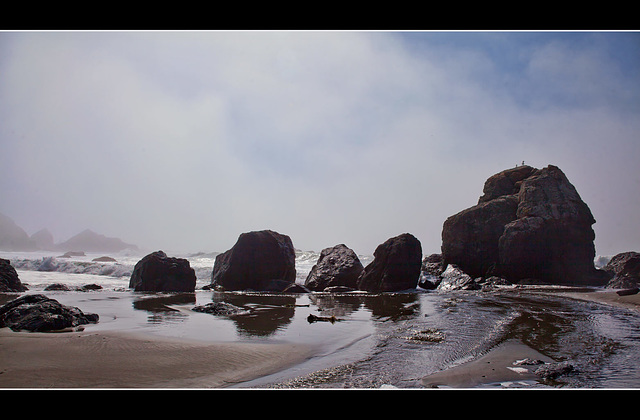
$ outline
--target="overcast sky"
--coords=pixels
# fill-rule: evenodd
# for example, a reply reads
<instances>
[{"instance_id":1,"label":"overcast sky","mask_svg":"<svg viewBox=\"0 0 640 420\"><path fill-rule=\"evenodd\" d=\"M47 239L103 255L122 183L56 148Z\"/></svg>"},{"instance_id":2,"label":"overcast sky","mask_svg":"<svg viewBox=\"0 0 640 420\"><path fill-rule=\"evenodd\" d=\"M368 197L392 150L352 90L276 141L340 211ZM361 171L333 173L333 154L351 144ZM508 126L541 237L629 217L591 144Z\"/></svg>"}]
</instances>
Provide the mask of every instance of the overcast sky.
<instances>
[{"instance_id":1,"label":"overcast sky","mask_svg":"<svg viewBox=\"0 0 640 420\"><path fill-rule=\"evenodd\" d=\"M640 34L636 32L482 32L241 31L81 32L0 32L0 210L31 234L47 227L58 243L87 228L151 250L162 249L169 252L222 251L230 248L244 231L271 229L289 235L297 249L316 250L342 243L362 254L372 254L376 246L391 237L409 231L421 241L424 254L440 252L442 224L447 217L477 203L487 177L522 162L540 168L552 163L563 170L595 215L596 253L604 255L640 249Z\"/></svg>"}]
</instances>

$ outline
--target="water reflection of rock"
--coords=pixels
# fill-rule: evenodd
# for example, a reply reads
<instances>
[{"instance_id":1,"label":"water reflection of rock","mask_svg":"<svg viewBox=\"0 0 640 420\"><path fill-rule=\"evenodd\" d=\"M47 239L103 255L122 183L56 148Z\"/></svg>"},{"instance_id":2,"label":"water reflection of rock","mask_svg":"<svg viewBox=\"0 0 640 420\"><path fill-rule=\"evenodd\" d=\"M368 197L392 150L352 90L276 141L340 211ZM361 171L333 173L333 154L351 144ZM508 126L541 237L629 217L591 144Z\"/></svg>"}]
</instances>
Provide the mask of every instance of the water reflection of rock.
<instances>
[{"instance_id":1,"label":"water reflection of rock","mask_svg":"<svg viewBox=\"0 0 640 420\"><path fill-rule=\"evenodd\" d=\"M188 315L170 306L173 305L194 304L196 301L195 293L173 293L171 294L160 294L142 295L140 298L133 301L133 308L137 310L142 310L150 313L148 320L151 323L176 322L181 322L187 319Z\"/></svg>"},{"instance_id":2,"label":"water reflection of rock","mask_svg":"<svg viewBox=\"0 0 640 420\"><path fill-rule=\"evenodd\" d=\"M370 310L373 316L379 319L384 318L395 321L416 316L420 311L420 304L418 294L414 293L382 293L384 294L368 295L363 296L363 302L365 307Z\"/></svg>"},{"instance_id":3,"label":"water reflection of rock","mask_svg":"<svg viewBox=\"0 0 640 420\"><path fill-rule=\"evenodd\" d=\"M212 298L213 301L227 302L233 305L247 310L248 312L236 315L227 316L236 324L237 332L242 335L257 336L268 336L290 324L295 314L295 310L296 298L292 296L256 293L235 293L215 292Z\"/></svg>"},{"instance_id":4,"label":"water reflection of rock","mask_svg":"<svg viewBox=\"0 0 640 420\"><path fill-rule=\"evenodd\" d=\"M344 317L358 310L362 305L362 296L350 294L318 293L320 294L310 294L309 299L318 309L318 311L323 313L323 316L334 316L338 318Z\"/></svg>"}]
</instances>

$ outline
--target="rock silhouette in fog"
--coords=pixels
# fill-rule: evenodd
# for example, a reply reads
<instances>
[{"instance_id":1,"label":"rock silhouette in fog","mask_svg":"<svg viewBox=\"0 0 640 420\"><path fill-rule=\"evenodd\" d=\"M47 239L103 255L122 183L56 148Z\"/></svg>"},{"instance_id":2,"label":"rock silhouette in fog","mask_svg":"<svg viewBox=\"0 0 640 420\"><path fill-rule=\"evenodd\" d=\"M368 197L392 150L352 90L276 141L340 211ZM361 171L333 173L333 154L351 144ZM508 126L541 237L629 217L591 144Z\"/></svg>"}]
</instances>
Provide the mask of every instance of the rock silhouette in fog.
<instances>
[{"instance_id":1,"label":"rock silhouette in fog","mask_svg":"<svg viewBox=\"0 0 640 420\"><path fill-rule=\"evenodd\" d=\"M409 233L405 233L389 239L378 246L374 252L374 260L364 268L358 280L358 289L374 293L398 291L417 288L422 262L422 249L420 241Z\"/></svg>"},{"instance_id":2,"label":"rock silhouette in fog","mask_svg":"<svg viewBox=\"0 0 640 420\"><path fill-rule=\"evenodd\" d=\"M163 251L156 251L144 257L136 263L131 275L129 287L137 291L160 292L195 292L196 277L194 269L190 267L189 261L181 258L168 257Z\"/></svg>"},{"instance_id":3,"label":"rock silhouette in fog","mask_svg":"<svg viewBox=\"0 0 640 420\"><path fill-rule=\"evenodd\" d=\"M442 234L442 253L445 267L452 263L474 278L496 275L514 282L526 279L535 279L544 283L563 284L604 285L609 277L606 273L594 267L595 248L593 243L595 236L592 226L595 220L588 206L583 202L575 188L558 167L550 165L542 169L524 166L503 171L490 177L485 183L483 193L476 205L450 217L444 222Z\"/></svg>"},{"instance_id":4,"label":"rock silhouette in fog","mask_svg":"<svg viewBox=\"0 0 640 420\"><path fill-rule=\"evenodd\" d=\"M295 264L295 251L290 237L270 230L261 230L241 234L233 247L225 252L216 256L212 274L212 287L233 291L242 290L267 291L278 292L282 291L295 282L296 275Z\"/></svg>"},{"instance_id":5,"label":"rock silhouette in fog","mask_svg":"<svg viewBox=\"0 0 640 420\"><path fill-rule=\"evenodd\" d=\"M355 252L342 243L330 248L323 249L316 264L311 269L305 281L305 285L309 290L316 291L322 291L329 287L343 286L353 289L357 288L357 282L360 275L364 268Z\"/></svg>"}]
</instances>

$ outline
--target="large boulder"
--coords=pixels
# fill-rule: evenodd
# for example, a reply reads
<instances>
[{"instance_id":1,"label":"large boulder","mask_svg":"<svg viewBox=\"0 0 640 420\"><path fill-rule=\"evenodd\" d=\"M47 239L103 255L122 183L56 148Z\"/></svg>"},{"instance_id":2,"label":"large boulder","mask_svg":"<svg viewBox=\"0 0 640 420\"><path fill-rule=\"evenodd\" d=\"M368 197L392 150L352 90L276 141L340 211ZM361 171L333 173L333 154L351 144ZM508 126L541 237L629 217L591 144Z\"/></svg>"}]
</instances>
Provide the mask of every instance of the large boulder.
<instances>
[{"instance_id":1,"label":"large boulder","mask_svg":"<svg viewBox=\"0 0 640 420\"><path fill-rule=\"evenodd\" d=\"M98 314L85 313L76 307L72 307L60 304L59 302L44 295L37 294L22 296L0 307L0 328L8 327L14 331L25 331L38 332L57 331L76 327L82 325L98 322L99 318Z\"/></svg>"},{"instance_id":2,"label":"large boulder","mask_svg":"<svg viewBox=\"0 0 640 420\"><path fill-rule=\"evenodd\" d=\"M344 286L355 289L360 275L364 268L358 257L354 251L343 244L340 244L330 248L323 249L316 264L311 269L305 281L305 287L312 291L322 291L328 287Z\"/></svg>"},{"instance_id":3,"label":"large boulder","mask_svg":"<svg viewBox=\"0 0 640 420\"><path fill-rule=\"evenodd\" d=\"M632 288L640 286L640 253L631 251L618 254L611 258L611 259L603 269L605 271L611 275L612 277L607 286L609 288Z\"/></svg>"},{"instance_id":4,"label":"large boulder","mask_svg":"<svg viewBox=\"0 0 640 420\"><path fill-rule=\"evenodd\" d=\"M27 290L27 287L22 284L15 269L11 264L9 260L4 259L0 258L0 292L22 292Z\"/></svg>"},{"instance_id":5,"label":"large boulder","mask_svg":"<svg viewBox=\"0 0 640 420\"><path fill-rule=\"evenodd\" d=\"M523 166L501 172L486 180L482 196L476 205L448 218L443 225L442 240L443 265L454 264L474 278L496 275L514 282L525 279L536 279L544 283L601 286L607 282L609 275L594 267L595 248L593 243L595 236L592 226L595 220L589 208L581 199L575 188L558 167L550 165L542 169Z\"/></svg>"},{"instance_id":6,"label":"large boulder","mask_svg":"<svg viewBox=\"0 0 640 420\"><path fill-rule=\"evenodd\" d=\"M189 261L181 258L169 257L162 251L156 251L144 257L139 261L135 265L131 275L129 286L136 291L157 292L195 292L196 277L194 269L190 267Z\"/></svg>"},{"instance_id":7,"label":"large boulder","mask_svg":"<svg viewBox=\"0 0 640 420\"><path fill-rule=\"evenodd\" d=\"M295 251L290 237L270 230L248 232L241 234L233 247L225 252L216 256L212 274L212 287L233 291L246 290L280 292L295 282L296 277L295 262Z\"/></svg>"},{"instance_id":8,"label":"large boulder","mask_svg":"<svg viewBox=\"0 0 640 420\"><path fill-rule=\"evenodd\" d=\"M405 233L389 239L378 246L374 252L374 260L364 268L358 280L357 289L375 293L398 291L417 288L422 262L422 250L420 241L411 234Z\"/></svg>"}]
</instances>

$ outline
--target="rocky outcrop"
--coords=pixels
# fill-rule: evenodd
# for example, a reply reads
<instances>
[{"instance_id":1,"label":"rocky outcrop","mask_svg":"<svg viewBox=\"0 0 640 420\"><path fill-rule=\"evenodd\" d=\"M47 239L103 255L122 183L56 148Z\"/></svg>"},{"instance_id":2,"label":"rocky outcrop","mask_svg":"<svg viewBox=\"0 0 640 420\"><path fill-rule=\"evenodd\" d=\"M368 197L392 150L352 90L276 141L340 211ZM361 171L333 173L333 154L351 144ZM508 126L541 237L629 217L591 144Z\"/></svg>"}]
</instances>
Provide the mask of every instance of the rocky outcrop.
<instances>
[{"instance_id":1,"label":"rocky outcrop","mask_svg":"<svg viewBox=\"0 0 640 420\"><path fill-rule=\"evenodd\" d=\"M8 327L14 331L21 331L42 332L63 330L78 327L78 326L98 322L99 318L98 314L83 313L80 309L60 304L59 302L40 294L26 295L9 302L0 308L0 327Z\"/></svg>"},{"instance_id":2,"label":"rocky outcrop","mask_svg":"<svg viewBox=\"0 0 640 420\"><path fill-rule=\"evenodd\" d=\"M194 269L190 267L189 261L181 258L168 257L163 251L156 251L144 257L136 263L131 275L129 287L137 291L160 292L195 292L196 277Z\"/></svg>"},{"instance_id":3,"label":"rocky outcrop","mask_svg":"<svg viewBox=\"0 0 640 420\"><path fill-rule=\"evenodd\" d=\"M540 170L527 166L523 166L501 172L486 180L482 196L476 205L448 218L443 225L442 240L442 251L444 266L455 264L472 278L496 275L513 282L525 279L536 279L544 283L600 286L606 283L609 275L594 267L595 248L593 243L595 236L592 226L595 220L589 208L581 199L575 188L558 167L550 165Z\"/></svg>"},{"instance_id":4,"label":"rocky outcrop","mask_svg":"<svg viewBox=\"0 0 640 420\"><path fill-rule=\"evenodd\" d=\"M608 288L635 288L640 286L640 253L631 251L618 254L613 257L603 269L605 271L610 274L612 278L607 285Z\"/></svg>"},{"instance_id":5,"label":"rocky outcrop","mask_svg":"<svg viewBox=\"0 0 640 420\"><path fill-rule=\"evenodd\" d=\"M284 290L295 281L296 276L295 265L295 251L290 237L270 230L248 232L241 234L233 247L225 252L216 256L212 274L212 287L231 291L246 290L279 292Z\"/></svg>"},{"instance_id":6,"label":"rocky outcrop","mask_svg":"<svg viewBox=\"0 0 640 420\"><path fill-rule=\"evenodd\" d=\"M377 247L374 253L374 260L364 268L357 282L358 289L374 293L416 289L419 278L422 261L422 249L420 241L411 234L405 233L389 239Z\"/></svg>"},{"instance_id":7,"label":"rocky outcrop","mask_svg":"<svg viewBox=\"0 0 640 420\"><path fill-rule=\"evenodd\" d=\"M461 270L456 265L449 264L441 275L441 279L438 285L437 289L441 291L466 290L479 290L481 287L475 282L473 278Z\"/></svg>"},{"instance_id":8,"label":"rocky outcrop","mask_svg":"<svg viewBox=\"0 0 640 420\"><path fill-rule=\"evenodd\" d=\"M0 258L0 292L22 292L27 290L27 287L22 284L17 273L15 269L11 264L9 260L4 259Z\"/></svg>"},{"instance_id":9,"label":"rocky outcrop","mask_svg":"<svg viewBox=\"0 0 640 420\"><path fill-rule=\"evenodd\" d=\"M358 279L364 268L355 252L342 243L330 248L323 249L316 264L311 269L305 281L305 287L312 291L322 291L329 287L341 286L356 289Z\"/></svg>"}]
</instances>

